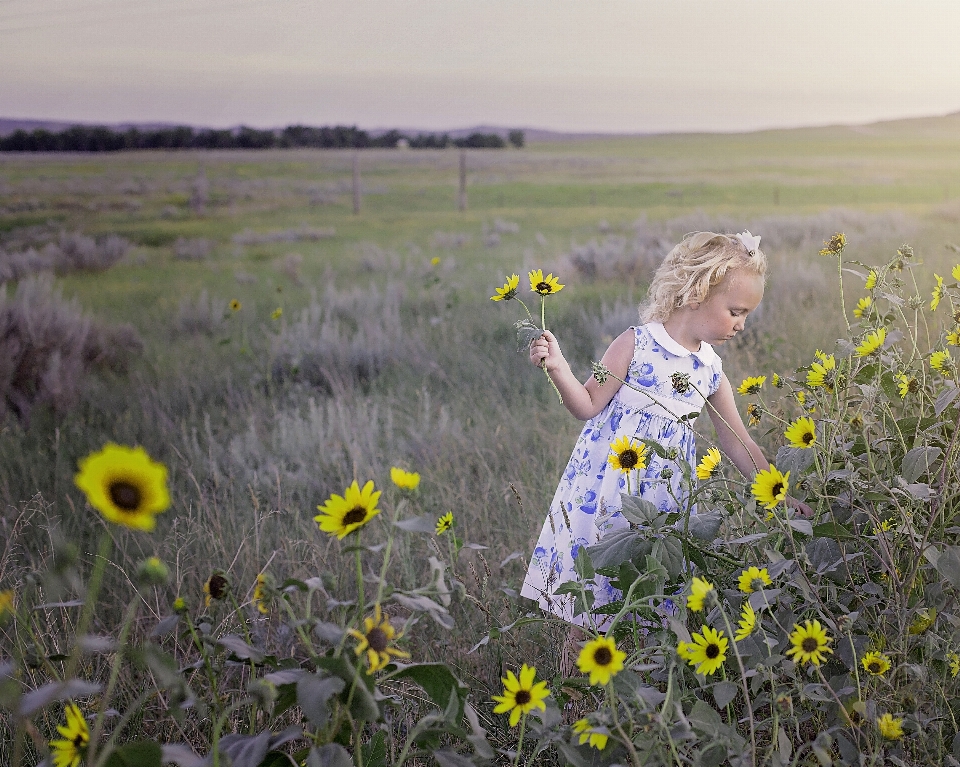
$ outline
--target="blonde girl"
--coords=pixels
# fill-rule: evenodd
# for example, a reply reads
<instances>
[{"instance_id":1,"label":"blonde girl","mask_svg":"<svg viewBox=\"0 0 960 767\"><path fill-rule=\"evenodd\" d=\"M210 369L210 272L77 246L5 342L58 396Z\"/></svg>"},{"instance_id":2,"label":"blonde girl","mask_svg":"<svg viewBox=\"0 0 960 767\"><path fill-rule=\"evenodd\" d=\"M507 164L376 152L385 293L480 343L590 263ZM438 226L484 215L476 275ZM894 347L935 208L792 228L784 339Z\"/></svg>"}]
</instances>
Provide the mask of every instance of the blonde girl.
<instances>
[{"instance_id":1,"label":"blonde girl","mask_svg":"<svg viewBox=\"0 0 960 767\"><path fill-rule=\"evenodd\" d=\"M737 235L700 232L687 235L666 257L654 277L639 315L643 324L628 329L613 341L601 361L612 374L602 385L593 376L582 384L574 377L555 336L547 330L530 345L530 362L546 369L571 414L586 422L556 490L520 593L539 602L542 608L576 625L598 626L587 613L575 614L573 596L554 594L560 584L577 578L574 561L580 547L596 543L606 533L629 526L621 513L620 493L629 492L647 499L663 511L675 510L683 492L678 460L696 464L696 445L690 424L707 400L721 450L747 478L770 465L746 430L735 404L732 388L714 349L743 331L749 315L758 307L763 295L767 263L757 238L747 232ZM621 598L606 578L596 576L594 608ZM654 439L677 456L675 462L641 452L640 438ZM624 386L614 376L633 385Z\"/></svg>"}]
</instances>

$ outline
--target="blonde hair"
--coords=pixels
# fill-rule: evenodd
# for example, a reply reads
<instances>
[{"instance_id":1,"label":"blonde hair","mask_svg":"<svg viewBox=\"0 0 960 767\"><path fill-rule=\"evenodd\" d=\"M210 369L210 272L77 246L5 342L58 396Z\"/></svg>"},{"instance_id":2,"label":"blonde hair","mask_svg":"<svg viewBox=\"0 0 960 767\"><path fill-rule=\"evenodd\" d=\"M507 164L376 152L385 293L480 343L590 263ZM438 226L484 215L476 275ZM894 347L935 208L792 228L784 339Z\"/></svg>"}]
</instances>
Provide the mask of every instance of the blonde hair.
<instances>
[{"instance_id":1,"label":"blonde hair","mask_svg":"<svg viewBox=\"0 0 960 767\"><path fill-rule=\"evenodd\" d=\"M657 270L649 287L647 297L640 307L640 318L642 322L664 322L679 308L705 300L710 290L723 280L728 272L743 269L765 278L767 265L766 256L759 248L751 253L737 236L707 232L695 232L686 235L667 255Z\"/></svg>"}]
</instances>

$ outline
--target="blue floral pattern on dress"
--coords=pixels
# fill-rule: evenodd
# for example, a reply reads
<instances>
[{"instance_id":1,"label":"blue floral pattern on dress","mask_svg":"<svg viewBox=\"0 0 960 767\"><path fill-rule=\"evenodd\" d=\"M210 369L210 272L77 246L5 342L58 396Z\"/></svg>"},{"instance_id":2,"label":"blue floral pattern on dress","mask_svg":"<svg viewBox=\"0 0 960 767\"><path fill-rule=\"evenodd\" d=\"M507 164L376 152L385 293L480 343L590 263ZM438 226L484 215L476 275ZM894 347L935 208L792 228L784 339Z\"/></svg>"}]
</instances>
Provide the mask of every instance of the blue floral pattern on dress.
<instances>
[{"instance_id":1,"label":"blue floral pattern on dress","mask_svg":"<svg viewBox=\"0 0 960 767\"><path fill-rule=\"evenodd\" d=\"M610 444L621 436L652 439L677 451L677 459L696 465L696 447L693 431L675 416L702 409L704 397L710 397L719 387L722 376L721 360L705 342L696 354L685 350L666 335L662 325L649 324L635 328L635 349L625 380L645 391L648 395L623 385L602 412L585 423L559 484L542 529L521 590L521 595L538 601L543 609L578 625L589 625L587 614L574 615L572 595L553 595L561 584L577 578L573 559L581 546L597 543L605 533L629 526L620 512L620 492L626 492L626 476L609 466ZM649 500L664 513L677 509L673 496L680 497L682 472L675 462L650 454L647 467L631 475L631 492ZM620 592L610 585L608 578L597 575L594 593L594 608L622 598ZM681 396L673 390L671 375L679 372L689 375L692 387ZM673 468L670 479L661 479L663 468ZM663 407L654 406L652 396ZM601 626L605 616L597 616Z\"/></svg>"}]
</instances>

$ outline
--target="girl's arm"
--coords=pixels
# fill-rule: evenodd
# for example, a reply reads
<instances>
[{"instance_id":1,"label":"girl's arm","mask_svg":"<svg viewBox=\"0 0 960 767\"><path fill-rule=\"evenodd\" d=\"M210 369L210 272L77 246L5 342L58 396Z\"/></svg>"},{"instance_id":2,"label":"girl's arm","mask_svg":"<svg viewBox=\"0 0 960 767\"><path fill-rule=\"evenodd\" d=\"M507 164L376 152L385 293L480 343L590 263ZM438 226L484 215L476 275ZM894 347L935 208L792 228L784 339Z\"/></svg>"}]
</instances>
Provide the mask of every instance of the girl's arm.
<instances>
[{"instance_id":1,"label":"girl's arm","mask_svg":"<svg viewBox=\"0 0 960 767\"><path fill-rule=\"evenodd\" d=\"M745 478L751 478L760 470L769 469L769 464L758 446L748 434L736 406L732 388L726 375L722 374L720 386L715 393L708 398L710 414L716 431L721 451L731 459Z\"/></svg>"},{"instance_id":2,"label":"girl's arm","mask_svg":"<svg viewBox=\"0 0 960 767\"><path fill-rule=\"evenodd\" d=\"M545 368L562 396L564 406L578 419L587 420L599 414L612 399L622 384L612 377L601 387L592 375L583 385L576 379L562 353L556 338L549 330L545 332L531 343L529 356L532 363L538 367L545 359ZM613 375L621 379L625 378L634 353L635 331L629 328L613 341L603 356L602 362Z\"/></svg>"}]
</instances>

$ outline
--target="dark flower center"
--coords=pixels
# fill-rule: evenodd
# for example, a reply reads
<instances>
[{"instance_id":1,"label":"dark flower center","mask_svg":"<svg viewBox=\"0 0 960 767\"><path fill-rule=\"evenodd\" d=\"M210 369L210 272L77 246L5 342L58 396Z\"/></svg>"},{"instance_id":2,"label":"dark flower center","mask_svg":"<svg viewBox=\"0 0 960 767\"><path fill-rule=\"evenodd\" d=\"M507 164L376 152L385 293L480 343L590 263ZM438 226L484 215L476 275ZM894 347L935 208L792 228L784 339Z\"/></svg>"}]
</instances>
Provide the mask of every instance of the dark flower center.
<instances>
[{"instance_id":1,"label":"dark flower center","mask_svg":"<svg viewBox=\"0 0 960 767\"><path fill-rule=\"evenodd\" d=\"M802 441L808 445L812 443L815 439L815 435L811 432L807 432L802 435Z\"/></svg>"},{"instance_id":2,"label":"dark flower center","mask_svg":"<svg viewBox=\"0 0 960 767\"><path fill-rule=\"evenodd\" d=\"M775 498L784 491L784 486L782 482L776 482L771 489L772 496Z\"/></svg>"},{"instance_id":3,"label":"dark flower center","mask_svg":"<svg viewBox=\"0 0 960 767\"><path fill-rule=\"evenodd\" d=\"M223 575L215 574L210 577L208 584L210 596L216 600L220 600L224 598L227 592L228 582Z\"/></svg>"},{"instance_id":4,"label":"dark flower center","mask_svg":"<svg viewBox=\"0 0 960 767\"><path fill-rule=\"evenodd\" d=\"M881 672L881 665L878 661L873 661L868 665L868 669L871 673L878 674Z\"/></svg>"},{"instance_id":5,"label":"dark flower center","mask_svg":"<svg viewBox=\"0 0 960 767\"><path fill-rule=\"evenodd\" d=\"M636 451L632 449L627 449L619 454L619 461L622 467L628 469L634 468L639 462L639 457Z\"/></svg>"},{"instance_id":6,"label":"dark flower center","mask_svg":"<svg viewBox=\"0 0 960 767\"><path fill-rule=\"evenodd\" d=\"M529 690L522 689L515 692L515 701L516 705L521 706L528 704L531 700L531 695Z\"/></svg>"},{"instance_id":7,"label":"dark flower center","mask_svg":"<svg viewBox=\"0 0 960 767\"><path fill-rule=\"evenodd\" d=\"M385 631L378 627L374 627L367 633L366 638L371 649L379 653L385 651L389 643L389 639Z\"/></svg>"},{"instance_id":8,"label":"dark flower center","mask_svg":"<svg viewBox=\"0 0 960 767\"><path fill-rule=\"evenodd\" d=\"M109 490L109 494L113 503L124 512L131 512L137 510L141 503L142 496L139 488L132 484L122 481L118 481L110 485Z\"/></svg>"},{"instance_id":9,"label":"dark flower center","mask_svg":"<svg viewBox=\"0 0 960 767\"><path fill-rule=\"evenodd\" d=\"M549 294L552 289L550 284L546 282L539 282L536 287L536 292L540 293Z\"/></svg>"},{"instance_id":10,"label":"dark flower center","mask_svg":"<svg viewBox=\"0 0 960 767\"><path fill-rule=\"evenodd\" d=\"M593 660L598 666L605 666L611 664L613 657L611 651L606 647L601 647L595 651Z\"/></svg>"},{"instance_id":11,"label":"dark flower center","mask_svg":"<svg viewBox=\"0 0 960 767\"><path fill-rule=\"evenodd\" d=\"M361 506L357 506L345 514L342 521L344 526L361 523L366 519L367 509Z\"/></svg>"},{"instance_id":12,"label":"dark flower center","mask_svg":"<svg viewBox=\"0 0 960 767\"><path fill-rule=\"evenodd\" d=\"M919 383L916 379L912 379L907 383L907 388L909 393L917 393L919 390Z\"/></svg>"},{"instance_id":13,"label":"dark flower center","mask_svg":"<svg viewBox=\"0 0 960 767\"><path fill-rule=\"evenodd\" d=\"M720 647L716 644L712 643L707 645L705 649L705 653L706 657L710 659L714 659L718 657L720 653Z\"/></svg>"},{"instance_id":14,"label":"dark flower center","mask_svg":"<svg viewBox=\"0 0 960 767\"><path fill-rule=\"evenodd\" d=\"M819 641L814 637L805 637L801 643L801 647L804 652L810 654L819 649Z\"/></svg>"},{"instance_id":15,"label":"dark flower center","mask_svg":"<svg viewBox=\"0 0 960 767\"><path fill-rule=\"evenodd\" d=\"M73 744L76 749L79 750L86 744L86 740L83 732L78 732L75 736L73 740Z\"/></svg>"}]
</instances>

